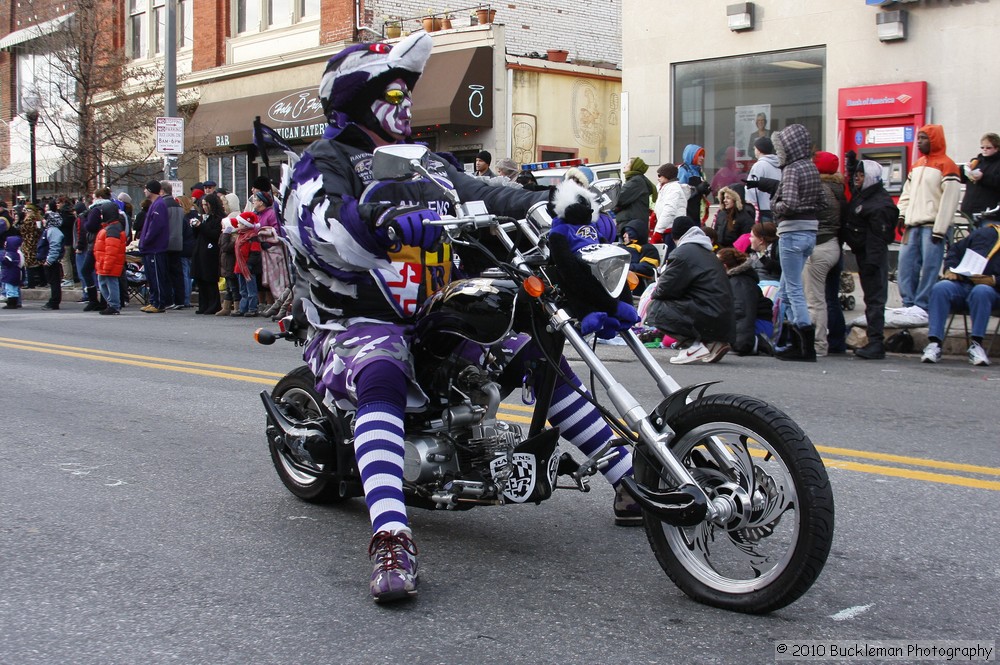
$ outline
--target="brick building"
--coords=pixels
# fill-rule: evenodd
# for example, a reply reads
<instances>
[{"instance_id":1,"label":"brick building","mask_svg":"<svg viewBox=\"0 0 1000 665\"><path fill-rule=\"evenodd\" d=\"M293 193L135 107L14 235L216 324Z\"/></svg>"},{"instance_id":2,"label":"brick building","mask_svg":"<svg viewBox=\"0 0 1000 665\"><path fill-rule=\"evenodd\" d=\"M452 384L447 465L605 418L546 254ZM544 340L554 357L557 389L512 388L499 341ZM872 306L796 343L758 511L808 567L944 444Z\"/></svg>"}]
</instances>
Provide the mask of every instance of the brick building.
<instances>
[{"instance_id":1,"label":"brick building","mask_svg":"<svg viewBox=\"0 0 1000 665\"><path fill-rule=\"evenodd\" d=\"M455 16L452 29L433 32L434 52L415 94L414 124L420 140L437 150L450 150L469 163L477 151L487 149L497 157L514 155L520 162L575 155L599 162L619 160L620 20L619 0L601 0L588 6L555 0L544 5L533 1L488 6L496 12L493 23L471 25L477 5L447 4L432 8L436 14ZM242 196L262 167L248 153L252 120L256 115L276 129L298 150L322 134L324 121L315 92L327 59L352 41L381 39L389 13L402 20L404 31L417 30L427 2L373 0L177 0L178 113L189 117L178 177L187 182L211 178ZM164 52L165 0L21 1L0 7L0 69L4 85L0 107L0 193L24 189L27 133L23 101L18 96L18 74L35 55L31 46L39 34L60 29L82 2L101 3L115 22L108 41L135 63L161 64ZM58 189L58 173L46 172L58 159L38 144L38 191L43 195ZM117 164L114 171L156 174L163 168L158 159L141 164ZM567 50L568 63L547 59L547 49ZM137 141L152 144L153 127ZM141 194L138 177L132 192Z\"/></svg>"}]
</instances>

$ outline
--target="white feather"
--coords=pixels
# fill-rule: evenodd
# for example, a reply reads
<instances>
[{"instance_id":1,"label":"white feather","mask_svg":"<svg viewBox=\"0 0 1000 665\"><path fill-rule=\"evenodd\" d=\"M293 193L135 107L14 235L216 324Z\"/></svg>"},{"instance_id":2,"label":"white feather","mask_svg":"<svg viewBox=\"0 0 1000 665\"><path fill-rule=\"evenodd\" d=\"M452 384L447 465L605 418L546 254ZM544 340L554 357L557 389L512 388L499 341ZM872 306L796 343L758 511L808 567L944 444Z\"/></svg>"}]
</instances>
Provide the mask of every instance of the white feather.
<instances>
[{"instance_id":1,"label":"white feather","mask_svg":"<svg viewBox=\"0 0 1000 665\"><path fill-rule=\"evenodd\" d=\"M583 200L590 205L592 213L591 218L591 222L596 222L599 217L599 208L596 203L596 194L581 186L573 180L565 180L556 187L553 199L553 204L556 216L562 217L568 207Z\"/></svg>"}]
</instances>

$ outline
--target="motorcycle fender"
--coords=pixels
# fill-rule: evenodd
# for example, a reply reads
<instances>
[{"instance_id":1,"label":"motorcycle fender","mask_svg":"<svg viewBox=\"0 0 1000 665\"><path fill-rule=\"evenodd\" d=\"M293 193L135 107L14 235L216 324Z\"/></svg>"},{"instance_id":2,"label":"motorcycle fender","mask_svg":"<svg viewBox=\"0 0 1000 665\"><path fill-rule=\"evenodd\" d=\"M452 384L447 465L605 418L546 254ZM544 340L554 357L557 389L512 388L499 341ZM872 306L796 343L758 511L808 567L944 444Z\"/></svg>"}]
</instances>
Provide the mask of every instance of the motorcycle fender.
<instances>
[{"instance_id":1,"label":"motorcycle fender","mask_svg":"<svg viewBox=\"0 0 1000 665\"><path fill-rule=\"evenodd\" d=\"M684 387L663 399L655 408L652 415L652 421L657 430L662 432L674 415L687 404L689 396L697 392L692 399L701 399L708 387L722 381L708 381Z\"/></svg>"}]
</instances>

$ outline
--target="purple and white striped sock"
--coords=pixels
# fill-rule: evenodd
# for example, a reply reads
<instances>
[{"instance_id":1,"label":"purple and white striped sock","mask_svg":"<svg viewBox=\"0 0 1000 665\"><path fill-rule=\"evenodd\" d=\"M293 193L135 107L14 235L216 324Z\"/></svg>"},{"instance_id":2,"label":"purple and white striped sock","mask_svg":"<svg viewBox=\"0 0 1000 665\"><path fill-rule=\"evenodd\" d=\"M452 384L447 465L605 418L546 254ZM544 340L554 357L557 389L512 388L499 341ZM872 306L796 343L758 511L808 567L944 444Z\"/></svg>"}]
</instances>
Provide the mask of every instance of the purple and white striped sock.
<instances>
[{"instance_id":1,"label":"purple and white striped sock","mask_svg":"<svg viewBox=\"0 0 1000 665\"><path fill-rule=\"evenodd\" d=\"M409 530L402 486L404 459L403 430L403 410L393 403L378 401L359 406L355 422L355 452L365 492L365 498L374 532Z\"/></svg>"},{"instance_id":2,"label":"purple and white striped sock","mask_svg":"<svg viewBox=\"0 0 1000 665\"><path fill-rule=\"evenodd\" d=\"M615 437L611 429L604 421L596 408L561 379L556 385L548 417L550 424L561 429L561 436L571 442L589 457L593 456ZM618 457L601 472L615 488L624 476L632 476L632 455L624 446L617 446ZM570 372L574 386L581 387L582 382ZM570 369L564 360L563 371Z\"/></svg>"}]
</instances>

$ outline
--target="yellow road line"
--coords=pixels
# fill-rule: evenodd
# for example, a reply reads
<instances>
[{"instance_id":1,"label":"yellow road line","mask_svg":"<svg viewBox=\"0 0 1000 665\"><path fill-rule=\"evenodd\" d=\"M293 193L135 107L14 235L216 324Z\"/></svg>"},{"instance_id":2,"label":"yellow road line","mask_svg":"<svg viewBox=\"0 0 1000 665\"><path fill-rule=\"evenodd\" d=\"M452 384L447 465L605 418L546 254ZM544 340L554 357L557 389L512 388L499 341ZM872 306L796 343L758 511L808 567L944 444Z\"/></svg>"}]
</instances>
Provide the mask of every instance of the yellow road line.
<instances>
[{"instance_id":1,"label":"yellow road line","mask_svg":"<svg viewBox=\"0 0 1000 665\"><path fill-rule=\"evenodd\" d=\"M844 460L824 458L824 464L828 467L895 477L976 488L1000 491L1000 482L970 478L948 474L941 474L915 470L860 463Z\"/></svg>"},{"instance_id":2,"label":"yellow road line","mask_svg":"<svg viewBox=\"0 0 1000 665\"><path fill-rule=\"evenodd\" d=\"M897 463L915 466L924 466L955 471L962 471L970 473L990 475L1000 475L1000 468L989 467L958 463L889 454L817 445L816 449L822 453Z\"/></svg>"},{"instance_id":3,"label":"yellow road line","mask_svg":"<svg viewBox=\"0 0 1000 665\"><path fill-rule=\"evenodd\" d=\"M53 348L44 348L0 342L0 348L7 348L31 351L62 356L141 367L205 376L235 380L271 386L275 383L274 379L199 369L192 367L180 367L157 363L136 361L124 358L106 357L96 357L90 353L80 353Z\"/></svg>"},{"instance_id":4,"label":"yellow road line","mask_svg":"<svg viewBox=\"0 0 1000 665\"><path fill-rule=\"evenodd\" d=\"M267 385L271 385L284 374L265 371L132 354L0 337L0 347L103 362L162 370ZM818 451L825 454L824 462L828 467L887 476L1000 491L1000 482L932 472L857 462L828 456L842 456L975 474L1000 476L1000 468L982 466L828 446L817 446ZM534 408L519 404L503 404L501 409L531 414ZM531 418L522 415L501 412L505 419L529 425Z\"/></svg>"},{"instance_id":5,"label":"yellow road line","mask_svg":"<svg viewBox=\"0 0 1000 665\"><path fill-rule=\"evenodd\" d=\"M80 347L62 345L0 337L0 342L38 347L25 350L41 351L45 349L67 350L85 353L82 357L103 360L107 357L115 358L138 359L144 361L153 361L193 367L228 370L246 374L255 374L280 379L285 374L266 371L231 367L231 366L209 364L180 360L162 358ZM93 356L102 356L99 358L93 358ZM22 347L9 347L13 348L24 348Z\"/></svg>"}]
</instances>

